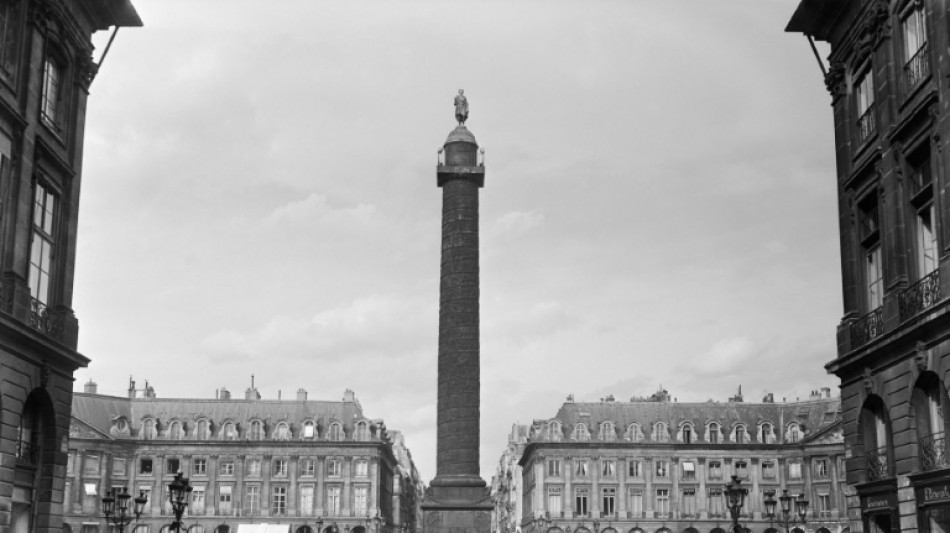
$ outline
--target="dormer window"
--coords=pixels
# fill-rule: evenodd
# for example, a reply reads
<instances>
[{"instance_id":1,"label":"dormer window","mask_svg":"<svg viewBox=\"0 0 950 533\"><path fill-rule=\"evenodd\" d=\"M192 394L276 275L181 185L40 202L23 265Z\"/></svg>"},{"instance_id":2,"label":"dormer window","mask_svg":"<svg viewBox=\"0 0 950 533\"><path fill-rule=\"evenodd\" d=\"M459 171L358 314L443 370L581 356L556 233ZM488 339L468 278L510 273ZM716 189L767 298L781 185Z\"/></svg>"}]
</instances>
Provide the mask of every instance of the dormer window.
<instances>
[{"instance_id":1,"label":"dormer window","mask_svg":"<svg viewBox=\"0 0 950 533\"><path fill-rule=\"evenodd\" d=\"M156 423L154 419L150 418L146 418L143 422L142 438L148 440L156 438Z\"/></svg>"},{"instance_id":2,"label":"dormer window","mask_svg":"<svg viewBox=\"0 0 950 533\"><path fill-rule=\"evenodd\" d=\"M639 442L642 438L642 433L639 426L635 423L629 425L627 429L625 438L631 442Z\"/></svg>"},{"instance_id":3,"label":"dormer window","mask_svg":"<svg viewBox=\"0 0 950 533\"><path fill-rule=\"evenodd\" d=\"M669 442L669 434L667 426L664 422L658 422L654 425L653 440L657 442Z\"/></svg>"},{"instance_id":4,"label":"dormer window","mask_svg":"<svg viewBox=\"0 0 950 533\"><path fill-rule=\"evenodd\" d=\"M289 426L286 422L279 422L274 432L274 440L289 440L291 436L291 432Z\"/></svg>"},{"instance_id":5,"label":"dormer window","mask_svg":"<svg viewBox=\"0 0 950 533\"><path fill-rule=\"evenodd\" d=\"M370 432L368 422L362 421L357 423L355 427L354 440L359 441L365 441L369 440Z\"/></svg>"},{"instance_id":6,"label":"dormer window","mask_svg":"<svg viewBox=\"0 0 950 533\"><path fill-rule=\"evenodd\" d=\"M228 422L223 425L222 431L222 436L224 440L233 440L237 438L237 432L235 424L232 422Z\"/></svg>"},{"instance_id":7,"label":"dormer window","mask_svg":"<svg viewBox=\"0 0 950 533\"><path fill-rule=\"evenodd\" d=\"M329 427L327 439L331 441L339 441L343 439L343 435L342 426L337 422L333 422Z\"/></svg>"},{"instance_id":8,"label":"dormer window","mask_svg":"<svg viewBox=\"0 0 950 533\"><path fill-rule=\"evenodd\" d=\"M790 423L786 435L786 440L791 443L795 443L800 442L801 438L801 431L800 426L796 423Z\"/></svg>"},{"instance_id":9,"label":"dormer window","mask_svg":"<svg viewBox=\"0 0 950 533\"><path fill-rule=\"evenodd\" d=\"M308 420L303 425L303 429L302 433L304 438L314 438L316 434L315 426L313 422Z\"/></svg>"},{"instance_id":10,"label":"dormer window","mask_svg":"<svg viewBox=\"0 0 950 533\"><path fill-rule=\"evenodd\" d=\"M560 441L562 436L561 427L560 423L556 421L552 421L548 423L548 440L553 441Z\"/></svg>"},{"instance_id":11,"label":"dormer window","mask_svg":"<svg viewBox=\"0 0 950 533\"><path fill-rule=\"evenodd\" d=\"M210 433L208 420L202 419L198 421L196 429L196 438L199 440L208 440Z\"/></svg>"},{"instance_id":12,"label":"dormer window","mask_svg":"<svg viewBox=\"0 0 950 533\"><path fill-rule=\"evenodd\" d=\"M606 442L612 442L616 440L616 432L614 424L611 422L605 422L601 424L600 429L599 440Z\"/></svg>"},{"instance_id":13,"label":"dormer window","mask_svg":"<svg viewBox=\"0 0 950 533\"><path fill-rule=\"evenodd\" d=\"M169 438L172 440L180 440L183 434L182 427L181 423L177 421L171 423L169 430Z\"/></svg>"},{"instance_id":14,"label":"dormer window","mask_svg":"<svg viewBox=\"0 0 950 533\"><path fill-rule=\"evenodd\" d=\"M250 424L248 432L248 440L262 440L264 434L263 425L262 421L258 420L252 420Z\"/></svg>"},{"instance_id":15,"label":"dormer window","mask_svg":"<svg viewBox=\"0 0 950 533\"><path fill-rule=\"evenodd\" d=\"M714 422L710 422L707 428L707 442L717 444L721 442L720 428L719 424Z\"/></svg>"},{"instance_id":16,"label":"dormer window","mask_svg":"<svg viewBox=\"0 0 950 533\"><path fill-rule=\"evenodd\" d=\"M585 442L590 440L590 434L586 425L582 423L578 423L580 424L575 425L572 435L572 440L580 442Z\"/></svg>"},{"instance_id":17,"label":"dormer window","mask_svg":"<svg viewBox=\"0 0 950 533\"><path fill-rule=\"evenodd\" d=\"M742 444L747 442L747 436L746 429L744 425L739 424L734 428L733 437L733 441L738 444Z\"/></svg>"}]
</instances>

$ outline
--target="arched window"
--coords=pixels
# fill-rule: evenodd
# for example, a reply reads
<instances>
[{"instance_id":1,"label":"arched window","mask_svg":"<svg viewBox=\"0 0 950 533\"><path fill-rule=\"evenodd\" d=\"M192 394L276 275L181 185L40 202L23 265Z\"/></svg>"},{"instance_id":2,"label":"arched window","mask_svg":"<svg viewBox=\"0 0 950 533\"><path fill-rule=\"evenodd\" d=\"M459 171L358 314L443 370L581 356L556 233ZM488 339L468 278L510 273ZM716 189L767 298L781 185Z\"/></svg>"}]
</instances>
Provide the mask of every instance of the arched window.
<instances>
[{"instance_id":1,"label":"arched window","mask_svg":"<svg viewBox=\"0 0 950 533\"><path fill-rule=\"evenodd\" d=\"M656 442L669 442L669 434L667 426L665 422L658 422L654 424L653 439Z\"/></svg>"},{"instance_id":2,"label":"arched window","mask_svg":"<svg viewBox=\"0 0 950 533\"><path fill-rule=\"evenodd\" d=\"M264 433L263 426L263 422L259 420L252 420L249 426L247 438L250 440L262 440Z\"/></svg>"},{"instance_id":3,"label":"arched window","mask_svg":"<svg viewBox=\"0 0 950 533\"><path fill-rule=\"evenodd\" d=\"M289 426L285 421L278 423L274 432L274 440L289 440L291 437L291 432Z\"/></svg>"},{"instance_id":4,"label":"arched window","mask_svg":"<svg viewBox=\"0 0 950 533\"><path fill-rule=\"evenodd\" d=\"M715 422L710 422L707 427L707 436L706 440L710 443L717 444L721 442L720 425Z\"/></svg>"},{"instance_id":5,"label":"arched window","mask_svg":"<svg viewBox=\"0 0 950 533\"><path fill-rule=\"evenodd\" d=\"M741 424L737 424L733 431L732 439L735 443L739 444L743 444L747 442L747 434L745 426Z\"/></svg>"},{"instance_id":6,"label":"arched window","mask_svg":"<svg viewBox=\"0 0 950 533\"><path fill-rule=\"evenodd\" d=\"M308 420L304 422L303 427L302 434L303 438L314 438L316 435L316 431L315 426L313 421Z\"/></svg>"},{"instance_id":7,"label":"arched window","mask_svg":"<svg viewBox=\"0 0 950 533\"><path fill-rule=\"evenodd\" d=\"M157 431L156 422L153 418L146 418L143 422L142 438L147 440L154 439L156 436Z\"/></svg>"},{"instance_id":8,"label":"arched window","mask_svg":"<svg viewBox=\"0 0 950 533\"><path fill-rule=\"evenodd\" d=\"M204 533L204 527L200 525L196 524L194 525L193 525L187 529L188 533Z\"/></svg>"},{"instance_id":9,"label":"arched window","mask_svg":"<svg viewBox=\"0 0 950 533\"><path fill-rule=\"evenodd\" d=\"M215 528L214 533L230 533L230 527L227 525L220 525Z\"/></svg>"},{"instance_id":10,"label":"arched window","mask_svg":"<svg viewBox=\"0 0 950 533\"><path fill-rule=\"evenodd\" d=\"M208 440L210 433L209 424L206 419L200 419L197 424L196 431L196 438L199 440Z\"/></svg>"},{"instance_id":11,"label":"arched window","mask_svg":"<svg viewBox=\"0 0 950 533\"><path fill-rule=\"evenodd\" d=\"M786 441L792 443L796 443L801 441L802 436L800 426L796 423L792 423L788 424L786 434Z\"/></svg>"},{"instance_id":12,"label":"arched window","mask_svg":"<svg viewBox=\"0 0 950 533\"><path fill-rule=\"evenodd\" d=\"M354 440L359 441L365 441L369 440L369 424L365 421L361 421L356 424L355 429Z\"/></svg>"},{"instance_id":13,"label":"arched window","mask_svg":"<svg viewBox=\"0 0 950 533\"><path fill-rule=\"evenodd\" d=\"M767 422L763 422L759 428L759 442L767 444L774 444L775 438L772 424Z\"/></svg>"},{"instance_id":14,"label":"arched window","mask_svg":"<svg viewBox=\"0 0 950 533\"><path fill-rule=\"evenodd\" d=\"M586 442L590 440L590 434L588 429L586 425L582 423L575 424L572 434L572 440L580 442Z\"/></svg>"},{"instance_id":15,"label":"arched window","mask_svg":"<svg viewBox=\"0 0 950 533\"><path fill-rule=\"evenodd\" d=\"M550 421L547 426L548 434L548 441L561 441L562 435L561 424L557 421Z\"/></svg>"},{"instance_id":16,"label":"arched window","mask_svg":"<svg viewBox=\"0 0 950 533\"><path fill-rule=\"evenodd\" d=\"M923 471L928 471L946 467L948 460L946 452L946 430L950 416L950 402L938 376L931 372L923 372L914 387L911 397L919 447L920 466Z\"/></svg>"},{"instance_id":17,"label":"arched window","mask_svg":"<svg viewBox=\"0 0 950 533\"><path fill-rule=\"evenodd\" d=\"M859 417L859 433L863 440L866 463L866 473L868 482L891 477L891 463L889 450L890 446L889 424L887 420L885 407L881 398L877 396L869 396L862 407Z\"/></svg>"},{"instance_id":18,"label":"arched window","mask_svg":"<svg viewBox=\"0 0 950 533\"><path fill-rule=\"evenodd\" d=\"M237 438L237 432L235 424L232 422L226 422L223 426L221 431L221 435L224 440L233 440Z\"/></svg>"},{"instance_id":19,"label":"arched window","mask_svg":"<svg viewBox=\"0 0 950 533\"><path fill-rule=\"evenodd\" d=\"M148 533L149 531L149 526L142 524L135 526L134 530L133 528L133 533Z\"/></svg>"},{"instance_id":20,"label":"arched window","mask_svg":"<svg viewBox=\"0 0 950 533\"><path fill-rule=\"evenodd\" d=\"M614 424L611 422L605 422L601 424L598 438L602 441L607 442L614 442L616 439L616 432Z\"/></svg>"},{"instance_id":21,"label":"arched window","mask_svg":"<svg viewBox=\"0 0 950 533\"><path fill-rule=\"evenodd\" d=\"M305 525L301 526L296 529L296 533L313 533L313 529L309 526Z\"/></svg>"},{"instance_id":22,"label":"arched window","mask_svg":"<svg viewBox=\"0 0 950 533\"><path fill-rule=\"evenodd\" d=\"M337 422L333 422L329 427L327 436L328 440L333 441L339 441L343 439L343 432L341 424Z\"/></svg>"},{"instance_id":23,"label":"arched window","mask_svg":"<svg viewBox=\"0 0 950 533\"><path fill-rule=\"evenodd\" d=\"M642 439L642 433L638 424L632 422L627 428L625 435L625 439L631 442L640 442Z\"/></svg>"},{"instance_id":24,"label":"arched window","mask_svg":"<svg viewBox=\"0 0 950 533\"><path fill-rule=\"evenodd\" d=\"M181 422L175 421L171 423L169 430L169 438L172 440L181 440L183 434Z\"/></svg>"},{"instance_id":25,"label":"arched window","mask_svg":"<svg viewBox=\"0 0 950 533\"><path fill-rule=\"evenodd\" d=\"M20 423L18 428L16 457L19 461L34 465L38 465L42 455L42 441L43 443L41 412L39 403L32 395L24 406L20 419Z\"/></svg>"},{"instance_id":26,"label":"arched window","mask_svg":"<svg viewBox=\"0 0 950 533\"><path fill-rule=\"evenodd\" d=\"M683 443L688 444L692 444L693 436L693 429L691 425L687 423L683 425L681 430L682 434L682 438L681 439Z\"/></svg>"}]
</instances>

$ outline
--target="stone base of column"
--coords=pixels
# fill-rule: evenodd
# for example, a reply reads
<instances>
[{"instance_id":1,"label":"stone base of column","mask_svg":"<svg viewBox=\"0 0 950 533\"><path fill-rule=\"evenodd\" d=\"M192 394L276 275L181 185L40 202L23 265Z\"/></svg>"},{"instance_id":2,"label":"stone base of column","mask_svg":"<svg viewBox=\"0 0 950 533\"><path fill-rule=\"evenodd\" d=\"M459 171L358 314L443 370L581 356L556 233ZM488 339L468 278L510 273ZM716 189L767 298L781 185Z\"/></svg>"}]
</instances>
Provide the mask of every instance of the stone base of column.
<instances>
[{"instance_id":1,"label":"stone base of column","mask_svg":"<svg viewBox=\"0 0 950 533\"><path fill-rule=\"evenodd\" d=\"M492 504L490 500L490 491L481 478L474 477L470 479L458 479L459 484L448 484L452 480L436 478L427 490L421 506L423 513L423 533L490 533Z\"/></svg>"}]
</instances>

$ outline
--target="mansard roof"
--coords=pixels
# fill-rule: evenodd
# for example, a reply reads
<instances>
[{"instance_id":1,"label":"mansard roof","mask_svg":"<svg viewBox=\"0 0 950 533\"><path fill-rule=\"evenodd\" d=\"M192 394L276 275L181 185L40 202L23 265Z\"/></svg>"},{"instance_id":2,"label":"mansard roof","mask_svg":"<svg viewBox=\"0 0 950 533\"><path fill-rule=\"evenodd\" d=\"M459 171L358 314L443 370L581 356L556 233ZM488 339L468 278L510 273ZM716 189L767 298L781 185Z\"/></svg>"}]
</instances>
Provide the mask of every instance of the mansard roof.
<instances>
[{"instance_id":1,"label":"mansard roof","mask_svg":"<svg viewBox=\"0 0 950 533\"><path fill-rule=\"evenodd\" d=\"M565 402L554 417L569 429L583 422L593 429L603 422L613 422L621 432L634 422L645 428L650 428L655 422L664 422L675 428L684 422L691 422L695 428L703 428L707 423L716 422L728 429L741 422L752 432L761 422L768 422L781 429L794 422L805 428L809 434L822 431L840 421L840 398L822 398L811 400L783 403L716 402L690 403L647 401L618 402L614 401L588 402ZM539 420L535 424L548 422L548 420Z\"/></svg>"},{"instance_id":2,"label":"mansard roof","mask_svg":"<svg viewBox=\"0 0 950 533\"><path fill-rule=\"evenodd\" d=\"M155 418L166 423L173 420L194 422L203 418L218 424L228 421L243 424L253 420L261 420L274 424L285 421L296 427L309 419L322 426L327 426L332 422L339 422L349 429L355 421L366 420L358 401L271 400L223 399L189 399L129 398L80 393L73 394L72 416L86 424L108 435L115 419L125 417L131 426L138 427L144 418Z\"/></svg>"}]
</instances>

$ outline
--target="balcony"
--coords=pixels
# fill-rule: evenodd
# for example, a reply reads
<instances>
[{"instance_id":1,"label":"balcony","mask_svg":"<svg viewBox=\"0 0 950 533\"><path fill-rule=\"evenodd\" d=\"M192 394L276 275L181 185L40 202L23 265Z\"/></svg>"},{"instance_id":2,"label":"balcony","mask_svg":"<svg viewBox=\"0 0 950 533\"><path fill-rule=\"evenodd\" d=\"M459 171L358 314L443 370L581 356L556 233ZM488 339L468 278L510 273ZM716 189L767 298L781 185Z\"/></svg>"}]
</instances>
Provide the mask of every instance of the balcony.
<instances>
[{"instance_id":1,"label":"balcony","mask_svg":"<svg viewBox=\"0 0 950 533\"><path fill-rule=\"evenodd\" d=\"M891 477L890 468L887 457L887 451L886 446L866 453L866 472L868 481L874 481Z\"/></svg>"},{"instance_id":2,"label":"balcony","mask_svg":"<svg viewBox=\"0 0 950 533\"><path fill-rule=\"evenodd\" d=\"M920 438L920 447L921 469L924 471L930 471L948 467L949 465L946 451L946 438L944 432L938 432L924 437Z\"/></svg>"},{"instance_id":3,"label":"balcony","mask_svg":"<svg viewBox=\"0 0 950 533\"><path fill-rule=\"evenodd\" d=\"M884 331L883 307L879 307L852 323L850 328L851 344L852 349L857 348L867 343L881 335Z\"/></svg>"},{"instance_id":4,"label":"balcony","mask_svg":"<svg viewBox=\"0 0 950 533\"><path fill-rule=\"evenodd\" d=\"M645 512L641 511L637 512L638 511L628 511L627 514L627 518L630 519L634 519L645 518Z\"/></svg>"},{"instance_id":5,"label":"balcony","mask_svg":"<svg viewBox=\"0 0 950 533\"><path fill-rule=\"evenodd\" d=\"M931 307L941 299L941 292L939 274L939 270L934 270L906 289L899 294L899 301L900 321L905 321L917 314Z\"/></svg>"},{"instance_id":6,"label":"balcony","mask_svg":"<svg viewBox=\"0 0 950 533\"><path fill-rule=\"evenodd\" d=\"M857 126L858 142L862 143L871 137L875 132L876 128L875 121L874 106L872 103L858 119Z\"/></svg>"},{"instance_id":7,"label":"balcony","mask_svg":"<svg viewBox=\"0 0 950 533\"><path fill-rule=\"evenodd\" d=\"M573 517L578 518L589 518L591 513L587 512L582 512L574 511L573 513Z\"/></svg>"},{"instance_id":8,"label":"balcony","mask_svg":"<svg viewBox=\"0 0 950 533\"><path fill-rule=\"evenodd\" d=\"M615 512L600 512L600 517L603 518L615 518L617 517L617 513Z\"/></svg>"},{"instance_id":9,"label":"balcony","mask_svg":"<svg viewBox=\"0 0 950 533\"><path fill-rule=\"evenodd\" d=\"M925 42L911 59L907 61L904 67L904 78L906 90L906 95L909 95L918 84L930 75L930 67L928 59L928 46Z\"/></svg>"}]
</instances>

